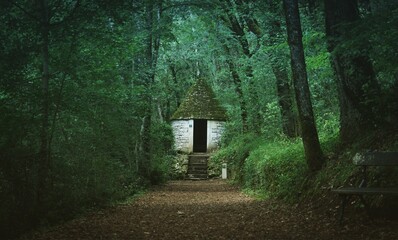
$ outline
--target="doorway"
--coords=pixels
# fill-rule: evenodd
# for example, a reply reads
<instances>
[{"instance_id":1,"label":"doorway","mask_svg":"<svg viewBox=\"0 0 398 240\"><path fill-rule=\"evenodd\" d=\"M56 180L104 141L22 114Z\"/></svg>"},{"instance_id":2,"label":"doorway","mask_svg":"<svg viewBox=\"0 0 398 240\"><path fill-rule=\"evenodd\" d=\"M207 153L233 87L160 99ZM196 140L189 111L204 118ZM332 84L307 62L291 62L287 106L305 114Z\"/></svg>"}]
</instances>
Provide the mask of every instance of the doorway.
<instances>
[{"instance_id":1,"label":"doorway","mask_svg":"<svg viewBox=\"0 0 398 240\"><path fill-rule=\"evenodd\" d=\"M193 143L193 152L207 152L207 120L200 119L196 119L194 120Z\"/></svg>"}]
</instances>

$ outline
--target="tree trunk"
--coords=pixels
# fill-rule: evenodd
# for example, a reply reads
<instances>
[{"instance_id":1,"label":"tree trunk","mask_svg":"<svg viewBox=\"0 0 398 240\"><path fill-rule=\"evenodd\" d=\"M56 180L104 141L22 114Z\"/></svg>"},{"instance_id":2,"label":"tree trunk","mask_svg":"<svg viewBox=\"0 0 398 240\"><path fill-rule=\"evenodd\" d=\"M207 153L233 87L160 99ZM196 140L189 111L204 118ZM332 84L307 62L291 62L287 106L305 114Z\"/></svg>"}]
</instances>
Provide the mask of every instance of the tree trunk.
<instances>
[{"instance_id":1,"label":"tree trunk","mask_svg":"<svg viewBox=\"0 0 398 240\"><path fill-rule=\"evenodd\" d=\"M145 80L144 85L145 89L145 93L143 95L143 99L146 105L143 118L142 117L141 135L140 154L139 167L138 165L139 172L144 178L149 179L150 175L151 163L151 136L152 114L152 102L151 90L153 79L153 37L153 13L154 9L153 0L148 0L145 7L146 18L145 20L147 36L146 41L146 46L144 55L145 61L145 68L143 76Z\"/></svg>"},{"instance_id":2,"label":"tree trunk","mask_svg":"<svg viewBox=\"0 0 398 240\"><path fill-rule=\"evenodd\" d=\"M300 135L297 123L297 114L294 109L294 98L289 77L288 75L287 64L286 64L283 51L274 50L270 54L270 61L271 67L276 79L278 102L280 109L281 113L282 127L283 132L287 137L292 138L298 137ZM271 22L269 30L269 42L271 46L278 43L278 35L282 35L281 22L276 19ZM270 3L271 11L275 14L277 14L277 6L273 5L276 3Z\"/></svg>"},{"instance_id":3,"label":"tree trunk","mask_svg":"<svg viewBox=\"0 0 398 240\"><path fill-rule=\"evenodd\" d=\"M38 174L38 185L37 194L38 208L39 214L45 214L45 197L47 193L49 186L50 159L49 146L49 85L50 76L49 71L50 58L49 55L49 33L50 29L49 14L49 8L47 0L40 0L41 15L41 19L40 23L41 29L41 45L42 67L42 100L41 113L42 121L40 133L40 142Z\"/></svg>"},{"instance_id":4,"label":"tree trunk","mask_svg":"<svg viewBox=\"0 0 398 240\"><path fill-rule=\"evenodd\" d=\"M317 0L308 0L308 9L310 14L313 14L315 12L316 8Z\"/></svg>"},{"instance_id":5,"label":"tree trunk","mask_svg":"<svg viewBox=\"0 0 398 240\"><path fill-rule=\"evenodd\" d=\"M303 144L304 146L306 160L310 170L315 171L321 169L324 162L324 158L321 149L315 124L307 78L306 65L305 63L304 52L302 41L302 33L298 5L298 0L285 0L283 1L286 20L288 39L291 55L291 63L296 100L298 106L299 122L301 127Z\"/></svg>"},{"instance_id":6,"label":"tree trunk","mask_svg":"<svg viewBox=\"0 0 398 240\"><path fill-rule=\"evenodd\" d=\"M293 98L288 74L282 59L281 61L279 56L277 60L271 52L271 66L277 81L277 86L278 102L281 110L282 122L282 127L284 134L290 138L293 138L298 136L297 122L296 115L293 108ZM247 42L241 45L244 50L245 55L249 58L260 48L260 40L263 36L263 32L253 14L253 10L249 0L235 0L239 10L243 16L242 18L249 31L256 35L257 39L257 46L252 52L247 46L249 45L246 38L242 39L244 32L243 30L237 32L241 38L240 42ZM269 39L267 39L272 45L276 43L278 34L282 32L279 20L273 20L271 24L269 32ZM272 13L277 14L278 3L270 1L266 4L269 6ZM261 116L258 114L253 121L255 127L257 126L256 130L258 131L261 125L259 122ZM246 76L253 77L253 71L250 65L246 72ZM254 112L258 113L260 109L258 109L258 98L255 94L257 98L253 101L255 105ZM241 29L237 20L233 21L236 26L231 29ZM252 83L251 90L252 94L256 92Z\"/></svg>"},{"instance_id":7,"label":"tree trunk","mask_svg":"<svg viewBox=\"0 0 398 240\"><path fill-rule=\"evenodd\" d=\"M160 17L162 12L162 0L149 0L146 4L146 26L147 34L145 55L146 69L144 77L145 81L144 85L146 90L143 100L146 102L146 106L143 119L141 137L141 144L140 148L141 152L141 159L139 167L139 171L142 176L148 179L151 177L151 152L152 148L151 143L152 111L153 106L152 87L154 83L158 54L160 43L160 35L158 34L154 37L154 24L159 24Z\"/></svg>"},{"instance_id":8,"label":"tree trunk","mask_svg":"<svg viewBox=\"0 0 398 240\"><path fill-rule=\"evenodd\" d=\"M239 75L232 60L228 59L227 58L227 63L228 63L235 87L235 91L238 96L238 98L240 105L241 115L242 125L242 129L243 133L247 133L249 129L248 124L248 119L247 121L248 116L247 111L246 102L243 95L242 87L242 83Z\"/></svg>"},{"instance_id":9,"label":"tree trunk","mask_svg":"<svg viewBox=\"0 0 398 240\"><path fill-rule=\"evenodd\" d=\"M360 0L358 1L359 3L366 13L371 13L372 11L371 7L371 3L370 0Z\"/></svg>"},{"instance_id":10,"label":"tree trunk","mask_svg":"<svg viewBox=\"0 0 398 240\"><path fill-rule=\"evenodd\" d=\"M242 1L223 0L224 4L224 10L226 13L228 21L228 27L233 33L233 37L239 42L242 51L248 60L258 51L260 47L259 40L262 36L259 36L259 30L257 23L254 18L250 17L246 7ZM247 133L248 129L260 134L261 126L261 119L259 99L253 79L254 75L252 66L248 65L244 71L248 84L248 88L246 100L242 99L245 98L240 85L236 87L241 89L236 90L238 95L242 94L242 98L240 102L244 104L241 108L242 121L243 125L243 131ZM250 49L250 45L245 32L246 27L251 28L251 31L257 31L255 32L257 39L257 46L252 50ZM231 68L231 63L228 63L236 85L237 82L242 85L241 78L233 63L232 65L233 71ZM238 18L232 11L234 4L238 5L240 9L239 16L244 16ZM246 110L250 108L250 112Z\"/></svg>"},{"instance_id":11,"label":"tree trunk","mask_svg":"<svg viewBox=\"0 0 398 240\"><path fill-rule=\"evenodd\" d=\"M283 132L287 137L292 138L299 136L299 133L297 127L297 122L296 115L293 109L293 105L292 92L291 87L289 81L288 73L285 67L280 65L277 60L271 60L271 67L276 79L278 102L280 107L282 122L282 128Z\"/></svg>"},{"instance_id":12,"label":"tree trunk","mask_svg":"<svg viewBox=\"0 0 398 240\"><path fill-rule=\"evenodd\" d=\"M169 65L169 67L171 71L173 82L176 88L177 85L178 87L177 72L174 64L170 64L172 65ZM180 94L178 90L178 89L174 91L175 93L176 102L176 106L179 107L181 103L181 99Z\"/></svg>"},{"instance_id":13,"label":"tree trunk","mask_svg":"<svg viewBox=\"0 0 398 240\"><path fill-rule=\"evenodd\" d=\"M338 51L334 51L337 45L344 41L341 27L342 24L356 21L360 19L356 0L325 0L325 13L326 33L328 40L328 49L331 54L332 63L338 81L339 93L340 117L340 137L343 142L348 143L353 141L361 132L372 129L376 123L377 115L374 111L378 108L373 104L380 91L379 85L376 79L372 64L368 56L364 54L354 55L344 52Z\"/></svg>"}]
</instances>

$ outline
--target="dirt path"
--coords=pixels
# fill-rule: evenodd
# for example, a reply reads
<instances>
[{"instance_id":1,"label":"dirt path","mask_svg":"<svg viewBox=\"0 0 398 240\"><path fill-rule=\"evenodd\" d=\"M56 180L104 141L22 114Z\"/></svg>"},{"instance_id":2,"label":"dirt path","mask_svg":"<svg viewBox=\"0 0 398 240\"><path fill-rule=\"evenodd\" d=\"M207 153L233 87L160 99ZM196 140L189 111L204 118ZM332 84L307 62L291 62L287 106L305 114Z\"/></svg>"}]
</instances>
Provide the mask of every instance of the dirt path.
<instances>
[{"instance_id":1,"label":"dirt path","mask_svg":"<svg viewBox=\"0 0 398 240\"><path fill-rule=\"evenodd\" d=\"M85 216L56 227L49 231L28 236L22 239L182 239L186 240L197 239L351 239L398 239L398 223L384 221L380 222L371 222L365 218L352 221L351 225L347 225L341 228L336 223L335 210L332 209L328 212L314 210L306 207L285 205L280 203L276 204L271 201L258 201L244 195L237 189L220 180L210 181L175 181L154 189L131 204L119 206Z\"/></svg>"}]
</instances>

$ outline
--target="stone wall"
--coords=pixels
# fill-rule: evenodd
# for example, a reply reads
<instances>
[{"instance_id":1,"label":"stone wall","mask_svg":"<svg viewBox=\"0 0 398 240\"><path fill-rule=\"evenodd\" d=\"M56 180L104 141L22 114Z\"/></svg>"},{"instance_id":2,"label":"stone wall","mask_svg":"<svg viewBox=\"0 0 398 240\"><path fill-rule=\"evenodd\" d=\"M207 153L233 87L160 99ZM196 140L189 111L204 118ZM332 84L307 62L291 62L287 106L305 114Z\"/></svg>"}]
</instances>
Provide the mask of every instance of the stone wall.
<instances>
[{"instance_id":1,"label":"stone wall","mask_svg":"<svg viewBox=\"0 0 398 240\"><path fill-rule=\"evenodd\" d=\"M189 153L193 151L193 128L194 120L172 120L172 125L175 141L175 149L178 151ZM225 128L225 122L221 121L211 120L207 120L207 152L211 152L217 149L220 143L222 134Z\"/></svg>"},{"instance_id":2,"label":"stone wall","mask_svg":"<svg viewBox=\"0 0 398 240\"><path fill-rule=\"evenodd\" d=\"M175 141L175 146L176 150L184 152L191 152L193 148L192 149L193 143L193 120L174 120L176 121L172 121L172 125Z\"/></svg>"},{"instance_id":3,"label":"stone wall","mask_svg":"<svg viewBox=\"0 0 398 240\"><path fill-rule=\"evenodd\" d=\"M208 138L207 136L208 147L207 145L208 152L214 151L214 150L218 148L221 140L221 138L225 128L225 122L222 121L208 120L207 126L208 128L207 132Z\"/></svg>"}]
</instances>

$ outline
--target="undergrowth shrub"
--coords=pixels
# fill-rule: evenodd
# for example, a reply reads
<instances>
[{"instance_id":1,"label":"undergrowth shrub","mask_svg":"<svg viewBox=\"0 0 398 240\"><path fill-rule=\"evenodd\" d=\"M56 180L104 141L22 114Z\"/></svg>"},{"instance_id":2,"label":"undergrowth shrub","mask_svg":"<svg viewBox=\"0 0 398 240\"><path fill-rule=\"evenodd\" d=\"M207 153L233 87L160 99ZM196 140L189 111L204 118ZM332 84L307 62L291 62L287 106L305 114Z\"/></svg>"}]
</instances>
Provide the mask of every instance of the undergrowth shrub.
<instances>
[{"instance_id":1,"label":"undergrowth shrub","mask_svg":"<svg viewBox=\"0 0 398 240\"><path fill-rule=\"evenodd\" d=\"M288 201L296 201L300 195L314 193L311 189L341 183L351 173L351 169L343 162L336 164L329 161L325 168L314 175L308 169L305 158L303 145L301 139L290 140L285 138L269 139L259 137L253 134L245 134L237 137L231 140L229 144L221 149L210 158L209 165L210 171L221 174L221 163L228 163L229 174L229 178L238 183L248 192L261 196L274 197ZM338 139L338 135L331 131L327 134L324 134L320 140L324 152L327 157L330 157L331 153L336 150Z\"/></svg>"},{"instance_id":2,"label":"undergrowth shrub","mask_svg":"<svg viewBox=\"0 0 398 240\"><path fill-rule=\"evenodd\" d=\"M155 124L151 130L152 156L151 168L150 181L151 184L160 184L165 182L169 179L172 174L172 169L175 153L173 146L174 146L174 139L173 135L172 128L170 124L164 123Z\"/></svg>"},{"instance_id":3,"label":"undergrowth shrub","mask_svg":"<svg viewBox=\"0 0 398 240\"><path fill-rule=\"evenodd\" d=\"M241 135L233 139L226 147L222 148L213 155L211 157L209 161L209 171L214 173L216 175L221 175L221 167L222 163L227 163L228 168L229 178L237 182L242 182L243 178L243 168L246 160L249 156L251 151L255 149L265 141L258 137L253 134L244 134L246 135Z\"/></svg>"},{"instance_id":4,"label":"undergrowth shrub","mask_svg":"<svg viewBox=\"0 0 398 240\"><path fill-rule=\"evenodd\" d=\"M45 220L49 222L56 222L68 219L85 210L109 205L123 199L136 193L143 187L139 185L139 180L136 174L132 174L131 170L123 164L116 160L100 156L96 156L96 158L76 157L71 156L68 159L60 158L55 161L54 176L54 185L48 200L48 215Z\"/></svg>"},{"instance_id":5,"label":"undergrowth shrub","mask_svg":"<svg viewBox=\"0 0 398 240\"><path fill-rule=\"evenodd\" d=\"M298 192L305 178L307 171L306 162L305 164L303 147L301 141L297 140L293 142L285 140L278 140L280 141L268 142L263 144L254 149L246 161L243 170L244 179L243 184L245 188L253 190L257 192L264 193L269 196L287 199L292 199Z\"/></svg>"}]
</instances>

